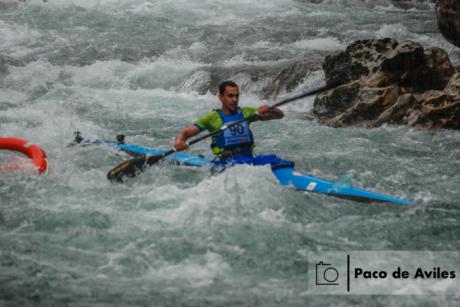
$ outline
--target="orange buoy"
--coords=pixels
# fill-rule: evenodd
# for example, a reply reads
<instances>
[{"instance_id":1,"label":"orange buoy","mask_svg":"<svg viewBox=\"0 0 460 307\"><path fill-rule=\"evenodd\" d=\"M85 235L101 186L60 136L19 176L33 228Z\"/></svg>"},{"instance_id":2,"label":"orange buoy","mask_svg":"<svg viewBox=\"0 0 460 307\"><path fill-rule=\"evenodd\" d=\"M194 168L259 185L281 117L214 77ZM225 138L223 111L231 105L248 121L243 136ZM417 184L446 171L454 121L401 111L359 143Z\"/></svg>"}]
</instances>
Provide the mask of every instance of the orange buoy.
<instances>
[{"instance_id":1,"label":"orange buoy","mask_svg":"<svg viewBox=\"0 0 460 307\"><path fill-rule=\"evenodd\" d=\"M10 137L0 137L0 150L10 150L20 152L27 155L37 169L39 174L45 173L47 169L47 156L44 150L41 149L38 145L30 143L27 140L18 138ZM17 170L18 168L11 166L2 169L13 170Z\"/></svg>"}]
</instances>

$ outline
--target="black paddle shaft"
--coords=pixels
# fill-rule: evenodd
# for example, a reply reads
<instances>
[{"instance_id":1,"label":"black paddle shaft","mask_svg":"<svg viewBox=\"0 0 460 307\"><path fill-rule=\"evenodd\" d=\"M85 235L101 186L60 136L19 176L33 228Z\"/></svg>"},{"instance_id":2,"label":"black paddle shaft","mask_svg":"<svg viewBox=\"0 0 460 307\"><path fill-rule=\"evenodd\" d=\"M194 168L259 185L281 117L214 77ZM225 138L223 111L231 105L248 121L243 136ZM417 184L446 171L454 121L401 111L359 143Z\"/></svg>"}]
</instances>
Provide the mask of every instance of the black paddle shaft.
<instances>
[{"instance_id":1,"label":"black paddle shaft","mask_svg":"<svg viewBox=\"0 0 460 307\"><path fill-rule=\"evenodd\" d=\"M131 159L120 164L107 173L107 178L110 180L116 182L123 182L123 177L134 177L141 172L147 167L157 163L164 158L176 152L174 148L160 155L150 156L145 156L145 155ZM253 114L247 118L239 120L228 125L225 125L214 131L194 139L187 144L192 145L210 137L220 134L224 130L235 126L245 121L250 122L254 122L260 119L258 114ZM280 101L270 106L268 110L273 110L273 109L298 99L316 94L333 88L340 84L335 83L331 83L324 86Z\"/></svg>"}]
</instances>

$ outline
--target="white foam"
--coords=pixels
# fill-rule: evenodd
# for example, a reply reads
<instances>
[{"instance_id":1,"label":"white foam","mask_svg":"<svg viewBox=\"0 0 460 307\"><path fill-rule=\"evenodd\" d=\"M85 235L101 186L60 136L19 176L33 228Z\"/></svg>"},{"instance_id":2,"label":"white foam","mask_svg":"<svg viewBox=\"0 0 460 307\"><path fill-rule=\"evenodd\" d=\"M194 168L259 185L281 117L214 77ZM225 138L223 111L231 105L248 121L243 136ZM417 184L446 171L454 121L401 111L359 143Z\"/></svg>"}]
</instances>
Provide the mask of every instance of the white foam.
<instances>
[{"instance_id":1,"label":"white foam","mask_svg":"<svg viewBox=\"0 0 460 307\"><path fill-rule=\"evenodd\" d=\"M325 11L319 10L318 11L314 11L306 14L305 16L308 17L329 17L334 18L334 17L338 18L339 17L346 17L346 15L342 13L329 11L323 10Z\"/></svg>"},{"instance_id":2,"label":"white foam","mask_svg":"<svg viewBox=\"0 0 460 307\"><path fill-rule=\"evenodd\" d=\"M251 192L252 188L259 190L263 187L267 189L277 184L268 167L235 166L216 176L210 177L206 176L207 170L203 169L205 178L195 186L178 190L177 186L167 184L160 185L153 188L149 185L151 191L143 197L145 202L156 202L158 195L174 195L177 205L165 208L158 208L154 211L145 213L149 220L161 221L170 225L187 225L192 229L201 229L205 228L211 230L222 225L230 225L242 223L239 219L245 212L252 211L251 207L262 205L258 196ZM169 175L163 175L156 170L156 176L160 182L169 180ZM167 200L169 196L161 196L160 199Z\"/></svg>"},{"instance_id":3,"label":"white foam","mask_svg":"<svg viewBox=\"0 0 460 307\"><path fill-rule=\"evenodd\" d=\"M412 36L412 33L409 31L407 27L400 23L396 24L386 24L382 25L378 31L376 33L376 37L379 38L383 38L390 37L394 39L399 40Z\"/></svg>"},{"instance_id":4,"label":"white foam","mask_svg":"<svg viewBox=\"0 0 460 307\"><path fill-rule=\"evenodd\" d=\"M267 222L271 225L279 227L283 225L286 221L287 223L286 217L283 212L285 210L282 208L278 210L268 209L263 210L259 215L259 216L263 221Z\"/></svg>"},{"instance_id":5,"label":"white foam","mask_svg":"<svg viewBox=\"0 0 460 307\"><path fill-rule=\"evenodd\" d=\"M27 94L20 90L16 90L5 88L0 88L0 95L1 99L0 101L7 102L16 105L20 105L26 102L27 98Z\"/></svg>"},{"instance_id":6,"label":"white foam","mask_svg":"<svg viewBox=\"0 0 460 307\"><path fill-rule=\"evenodd\" d=\"M187 60L175 59L162 56L153 61L145 60L135 64L128 63L116 60L106 61L98 61L91 65L73 69L74 73L73 79L76 83L86 87L110 89L117 88L138 88L136 87L147 88L167 87L178 83L179 80L187 75L190 71L203 66L203 64Z\"/></svg>"},{"instance_id":7,"label":"white foam","mask_svg":"<svg viewBox=\"0 0 460 307\"><path fill-rule=\"evenodd\" d=\"M42 48L33 46L36 42L38 40L42 38L41 34L38 30L30 28L29 26L16 24L11 24L5 21L0 20L0 51L4 54L13 57L20 57L30 53L39 51Z\"/></svg>"},{"instance_id":8,"label":"white foam","mask_svg":"<svg viewBox=\"0 0 460 307\"><path fill-rule=\"evenodd\" d=\"M346 46L337 38L333 37L329 37L325 38L305 39L297 41L291 44L292 47L299 48L303 48L312 50L327 51L333 51L345 49Z\"/></svg>"},{"instance_id":9,"label":"white foam","mask_svg":"<svg viewBox=\"0 0 460 307\"><path fill-rule=\"evenodd\" d=\"M221 276L225 276L230 273L231 269L230 265L217 253L208 251L202 256L192 256L177 264L165 264L158 269L152 270L150 274L155 278L160 278L160 279L173 281L182 280L190 282L195 287L203 287L211 285L214 279Z\"/></svg>"}]
</instances>

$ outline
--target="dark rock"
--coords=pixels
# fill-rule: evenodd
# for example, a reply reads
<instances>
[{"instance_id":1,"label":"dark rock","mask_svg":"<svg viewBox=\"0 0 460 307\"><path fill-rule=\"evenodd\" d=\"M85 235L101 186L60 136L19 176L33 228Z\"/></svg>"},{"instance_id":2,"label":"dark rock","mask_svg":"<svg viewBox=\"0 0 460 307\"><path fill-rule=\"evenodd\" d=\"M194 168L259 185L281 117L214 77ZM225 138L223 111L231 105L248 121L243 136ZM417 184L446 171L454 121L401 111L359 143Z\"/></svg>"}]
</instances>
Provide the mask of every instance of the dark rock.
<instances>
[{"instance_id":1,"label":"dark rock","mask_svg":"<svg viewBox=\"0 0 460 307\"><path fill-rule=\"evenodd\" d=\"M380 126L385 123L402 124L403 120L406 116L408 109L417 102L415 98L412 94L403 94L397 98L396 102L391 106L383 112L381 114L376 120L368 123L368 127L376 127Z\"/></svg>"},{"instance_id":2,"label":"dark rock","mask_svg":"<svg viewBox=\"0 0 460 307\"><path fill-rule=\"evenodd\" d=\"M348 46L345 51L326 57L323 63L323 69L325 73L325 77L328 82L338 80L343 82L347 82L358 79L372 71L374 62L379 59L375 51L388 47L387 41L363 40L360 41L357 41Z\"/></svg>"},{"instance_id":3,"label":"dark rock","mask_svg":"<svg viewBox=\"0 0 460 307\"><path fill-rule=\"evenodd\" d=\"M334 127L352 126L367 126L369 122L380 116L380 114L395 103L399 95L399 87L396 85L392 85L384 88L377 88L361 87L357 92L354 101L348 103L350 107L340 114L332 118L327 120L328 124Z\"/></svg>"},{"instance_id":4,"label":"dark rock","mask_svg":"<svg viewBox=\"0 0 460 307\"><path fill-rule=\"evenodd\" d=\"M399 46L397 41L389 38L379 40L358 40L347 47L345 51L331 56L327 56L323 64L323 69L325 73L326 80L329 82L336 80L347 82L358 79L363 76L382 70L382 65L386 59L385 65L390 69L392 65L398 65L398 59L392 59L396 57L404 57L404 53L400 56L399 53L393 53L398 46L404 51L404 47L408 50L408 46ZM412 48L417 49L414 45Z\"/></svg>"},{"instance_id":5,"label":"dark rock","mask_svg":"<svg viewBox=\"0 0 460 307\"><path fill-rule=\"evenodd\" d=\"M433 129L447 128L456 129L460 129L460 73L456 73L449 81L449 83L443 91L428 91L421 94L415 95L417 102L409 112L409 116L405 122L408 125L420 127L425 127Z\"/></svg>"},{"instance_id":6,"label":"dark rock","mask_svg":"<svg viewBox=\"0 0 460 307\"><path fill-rule=\"evenodd\" d=\"M346 83L339 87L317 96L311 113L321 122L335 127L356 126L376 127L385 123L402 124L435 129L444 128L458 128L457 102L460 101L460 78L458 73L454 75L455 71L445 51L439 48L431 48L425 51L423 46L415 42L409 41L398 42L392 39L364 40L354 42L343 52L325 58L323 66L328 83L341 78Z\"/></svg>"},{"instance_id":7,"label":"dark rock","mask_svg":"<svg viewBox=\"0 0 460 307\"><path fill-rule=\"evenodd\" d=\"M451 63L447 54L443 49L434 47L425 51L424 58L425 65L421 65L413 70L409 70L408 79L415 92L421 92L432 89L441 90L446 86L450 78L455 72L455 70Z\"/></svg>"},{"instance_id":8,"label":"dark rock","mask_svg":"<svg viewBox=\"0 0 460 307\"><path fill-rule=\"evenodd\" d=\"M460 73L455 73L457 74L453 75L446 87L445 90L447 92L452 94L456 94L460 93Z\"/></svg>"},{"instance_id":9,"label":"dark rock","mask_svg":"<svg viewBox=\"0 0 460 307\"><path fill-rule=\"evenodd\" d=\"M460 1L456 0L438 0L436 4L436 11L439 29L443 36L450 42L460 48Z\"/></svg>"},{"instance_id":10,"label":"dark rock","mask_svg":"<svg viewBox=\"0 0 460 307\"><path fill-rule=\"evenodd\" d=\"M404 41L400 43L392 39L387 38L379 40L363 40L352 43L345 51L331 56L327 56L323 64L323 67L327 81L341 80L343 82L347 82L361 78L361 77L374 78L378 75L385 80L387 84L397 82L404 86L409 86L421 91L429 89L441 89L446 85L449 78L454 73L454 69L448 58L447 53L443 50L439 48L432 48L426 51L419 43L408 41Z\"/></svg>"},{"instance_id":11,"label":"dark rock","mask_svg":"<svg viewBox=\"0 0 460 307\"><path fill-rule=\"evenodd\" d=\"M450 93L443 91L429 91L420 95L416 95L417 102L414 108L411 109L404 123L411 126L428 128L436 130L441 128L460 129L460 97L459 93Z\"/></svg>"},{"instance_id":12,"label":"dark rock","mask_svg":"<svg viewBox=\"0 0 460 307\"><path fill-rule=\"evenodd\" d=\"M401 80L401 78L406 72L414 70L421 66L425 64L424 51L423 46L418 43L410 41L404 41L400 43L395 45L394 42L391 42L393 49L385 53L385 59L381 62L380 66L383 71L384 72L392 75L395 80ZM378 70L378 67L373 68ZM383 52L378 50L377 50L377 52Z\"/></svg>"},{"instance_id":13,"label":"dark rock","mask_svg":"<svg viewBox=\"0 0 460 307\"><path fill-rule=\"evenodd\" d=\"M322 95L317 97L315 101L313 111L313 115L314 115L321 120L326 120L338 116L345 111L353 106L355 100L362 85L359 81L355 81L338 87L333 90L329 91Z\"/></svg>"}]
</instances>

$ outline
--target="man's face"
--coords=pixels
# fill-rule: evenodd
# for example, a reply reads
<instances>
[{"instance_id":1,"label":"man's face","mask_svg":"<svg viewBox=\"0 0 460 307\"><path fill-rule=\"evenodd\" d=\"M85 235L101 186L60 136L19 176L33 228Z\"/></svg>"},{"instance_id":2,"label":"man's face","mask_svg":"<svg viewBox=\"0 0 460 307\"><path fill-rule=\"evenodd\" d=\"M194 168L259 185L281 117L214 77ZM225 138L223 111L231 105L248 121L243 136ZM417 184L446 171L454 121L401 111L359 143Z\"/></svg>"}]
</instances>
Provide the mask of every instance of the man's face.
<instances>
[{"instance_id":1,"label":"man's face","mask_svg":"<svg viewBox=\"0 0 460 307\"><path fill-rule=\"evenodd\" d=\"M230 86L226 86L226 87L223 94L218 96L221 102L223 107L223 111L225 111L231 113L235 113L237 110L239 98L239 91L238 87Z\"/></svg>"}]
</instances>

